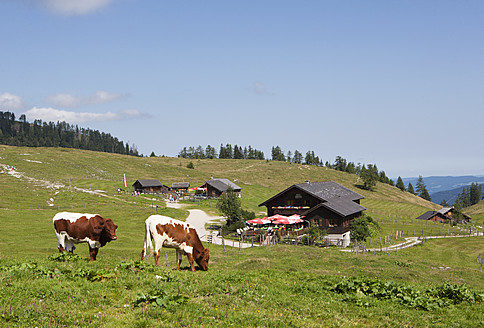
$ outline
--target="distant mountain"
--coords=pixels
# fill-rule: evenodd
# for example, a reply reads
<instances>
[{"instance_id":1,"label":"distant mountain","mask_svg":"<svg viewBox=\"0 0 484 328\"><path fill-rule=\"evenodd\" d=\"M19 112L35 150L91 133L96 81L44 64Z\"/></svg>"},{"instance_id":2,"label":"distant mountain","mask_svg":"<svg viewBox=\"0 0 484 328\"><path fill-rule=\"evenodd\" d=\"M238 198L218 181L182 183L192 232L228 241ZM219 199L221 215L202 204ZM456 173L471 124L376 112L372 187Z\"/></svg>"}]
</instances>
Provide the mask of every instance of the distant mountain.
<instances>
[{"instance_id":1,"label":"distant mountain","mask_svg":"<svg viewBox=\"0 0 484 328\"><path fill-rule=\"evenodd\" d=\"M431 199L432 203L440 204L444 199L450 206L454 203L458 196L462 191L463 187L459 187L451 190L442 191L431 194L430 193ZM484 184L481 184L481 186L484 190Z\"/></svg>"},{"instance_id":2,"label":"distant mountain","mask_svg":"<svg viewBox=\"0 0 484 328\"><path fill-rule=\"evenodd\" d=\"M426 186L428 191L432 198L432 202L437 203L441 203L434 200L433 194L444 191L451 191L455 189L459 189L457 194L461 192L463 186L464 187L475 183L484 184L484 176L431 176L429 177L423 177L423 180ZM413 177L411 178L402 178L406 188L411 182L415 190L418 179L418 177ZM449 200L447 199L446 200L449 204L453 204Z\"/></svg>"}]
</instances>

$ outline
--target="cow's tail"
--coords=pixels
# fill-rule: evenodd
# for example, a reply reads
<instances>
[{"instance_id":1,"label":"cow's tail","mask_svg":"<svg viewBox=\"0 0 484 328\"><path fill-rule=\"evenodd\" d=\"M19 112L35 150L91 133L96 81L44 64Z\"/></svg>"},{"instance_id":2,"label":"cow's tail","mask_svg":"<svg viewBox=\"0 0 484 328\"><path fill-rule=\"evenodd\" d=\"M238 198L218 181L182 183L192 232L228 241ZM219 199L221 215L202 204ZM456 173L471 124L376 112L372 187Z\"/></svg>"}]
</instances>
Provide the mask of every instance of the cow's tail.
<instances>
[{"instance_id":1,"label":"cow's tail","mask_svg":"<svg viewBox=\"0 0 484 328\"><path fill-rule=\"evenodd\" d=\"M146 259L147 264L148 262L148 258L147 254L148 248L150 248L150 252L149 256L153 255L152 243L151 236L149 220L146 220L145 225L145 233L144 244L142 254L142 259Z\"/></svg>"}]
</instances>

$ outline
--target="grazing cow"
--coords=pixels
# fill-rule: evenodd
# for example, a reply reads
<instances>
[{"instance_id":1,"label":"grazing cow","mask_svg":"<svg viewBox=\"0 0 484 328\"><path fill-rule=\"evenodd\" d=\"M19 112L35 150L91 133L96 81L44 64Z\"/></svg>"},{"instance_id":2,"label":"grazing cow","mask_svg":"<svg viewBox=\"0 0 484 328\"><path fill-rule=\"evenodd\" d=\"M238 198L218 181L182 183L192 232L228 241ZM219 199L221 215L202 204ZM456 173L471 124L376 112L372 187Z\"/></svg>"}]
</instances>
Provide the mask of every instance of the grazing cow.
<instances>
[{"instance_id":1,"label":"grazing cow","mask_svg":"<svg viewBox=\"0 0 484 328\"><path fill-rule=\"evenodd\" d=\"M177 270L179 270L183 254L186 254L193 272L196 272L193 262L193 258L197 262L204 271L208 270L209 250L204 248L195 229L184 222L173 219L169 217L158 215L151 215L145 222L145 232L144 247L141 253L141 261L146 257L148 248L152 247L152 239L155 243L154 250L155 266L158 266L162 246L176 249L177 262Z\"/></svg>"},{"instance_id":2,"label":"grazing cow","mask_svg":"<svg viewBox=\"0 0 484 328\"><path fill-rule=\"evenodd\" d=\"M111 219L105 219L97 214L87 214L64 212L56 214L53 218L53 222L58 242L58 246L59 252L67 251L72 253L75 248L74 244L87 242L89 246L90 260L95 261L99 248L105 246L107 242L117 239L115 232L118 227Z\"/></svg>"}]
</instances>

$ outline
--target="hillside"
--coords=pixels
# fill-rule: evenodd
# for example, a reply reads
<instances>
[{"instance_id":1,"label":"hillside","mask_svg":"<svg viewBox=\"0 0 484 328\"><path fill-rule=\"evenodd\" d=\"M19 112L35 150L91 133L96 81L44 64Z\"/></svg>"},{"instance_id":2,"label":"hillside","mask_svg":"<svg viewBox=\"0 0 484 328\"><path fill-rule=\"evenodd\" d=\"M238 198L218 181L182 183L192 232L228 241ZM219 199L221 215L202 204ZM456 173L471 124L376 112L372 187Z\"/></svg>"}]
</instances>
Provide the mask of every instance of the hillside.
<instances>
[{"instance_id":1,"label":"hillside","mask_svg":"<svg viewBox=\"0 0 484 328\"><path fill-rule=\"evenodd\" d=\"M484 225L484 200L481 200L480 202L463 210L464 213L472 217L476 224Z\"/></svg>"},{"instance_id":2,"label":"hillside","mask_svg":"<svg viewBox=\"0 0 484 328\"><path fill-rule=\"evenodd\" d=\"M115 193L118 188L123 188L123 174L127 174L128 190L137 179L158 179L167 186L175 182L190 182L190 186L198 186L212 177L221 177L230 179L242 187L243 207L257 212L266 210L257 205L290 185L308 180L313 181L335 181L365 196L362 205L368 208L368 212L378 214L389 213L391 207L401 208L400 215L418 216L420 212L438 208L437 205L388 185L379 183L373 193L356 187L359 182L356 175L321 167L274 161L256 160L233 160L215 159L191 160L180 158L154 157L137 157L80 150L57 148L37 148L0 146L0 163L17 167L17 171L25 173L27 177L68 185L74 187L104 190L108 193ZM193 161L195 168L190 170L185 166Z\"/></svg>"}]
</instances>

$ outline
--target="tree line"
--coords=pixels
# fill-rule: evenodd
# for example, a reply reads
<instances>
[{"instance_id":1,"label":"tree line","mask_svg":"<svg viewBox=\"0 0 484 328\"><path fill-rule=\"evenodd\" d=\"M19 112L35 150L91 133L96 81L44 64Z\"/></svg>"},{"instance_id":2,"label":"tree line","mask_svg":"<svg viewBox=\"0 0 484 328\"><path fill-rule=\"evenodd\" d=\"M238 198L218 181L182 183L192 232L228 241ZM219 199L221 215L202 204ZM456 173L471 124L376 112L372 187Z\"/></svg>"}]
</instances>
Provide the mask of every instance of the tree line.
<instances>
[{"instance_id":1,"label":"tree line","mask_svg":"<svg viewBox=\"0 0 484 328\"><path fill-rule=\"evenodd\" d=\"M178 157L193 159L212 159L216 158L223 159L251 159L281 161L306 165L322 166L349 173L356 174L362 179L362 187L369 190L373 190L377 182L385 183L394 186L394 181L388 178L383 170L378 169L376 164L365 164L350 162L338 155L333 163L325 162L311 150L304 154L298 150L284 152L280 146L273 146L271 150L271 158L265 158L264 152L256 149L251 146L245 147L228 144L225 145L221 144L218 153L215 148L209 145L205 148L200 145L196 147L193 146L185 147L179 152Z\"/></svg>"},{"instance_id":2,"label":"tree line","mask_svg":"<svg viewBox=\"0 0 484 328\"><path fill-rule=\"evenodd\" d=\"M25 115L21 115L17 121L13 112L0 112L0 143L13 146L42 147L55 147L72 148L122 154L136 156L143 156L138 153L136 145L131 146L108 133L101 132L97 130L82 128L63 122L45 122L35 119L33 123L27 122Z\"/></svg>"},{"instance_id":3,"label":"tree line","mask_svg":"<svg viewBox=\"0 0 484 328\"><path fill-rule=\"evenodd\" d=\"M264 160L265 158L264 154L262 151L252 148L252 146L244 147L236 145L226 144L225 146L221 144L218 152L211 144L204 148L200 145L196 147L191 146L189 147L185 147L179 152L178 157L193 159L212 159L216 158L223 159L251 159Z\"/></svg>"},{"instance_id":4,"label":"tree line","mask_svg":"<svg viewBox=\"0 0 484 328\"><path fill-rule=\"evenodd\" d=\"M454 207L459 210L463 208L471 206L476 204L483 199L482 185L481 185L476 182L471 184L470 186L464 187L454 203Z\"/></svg>"}]
</instances>

